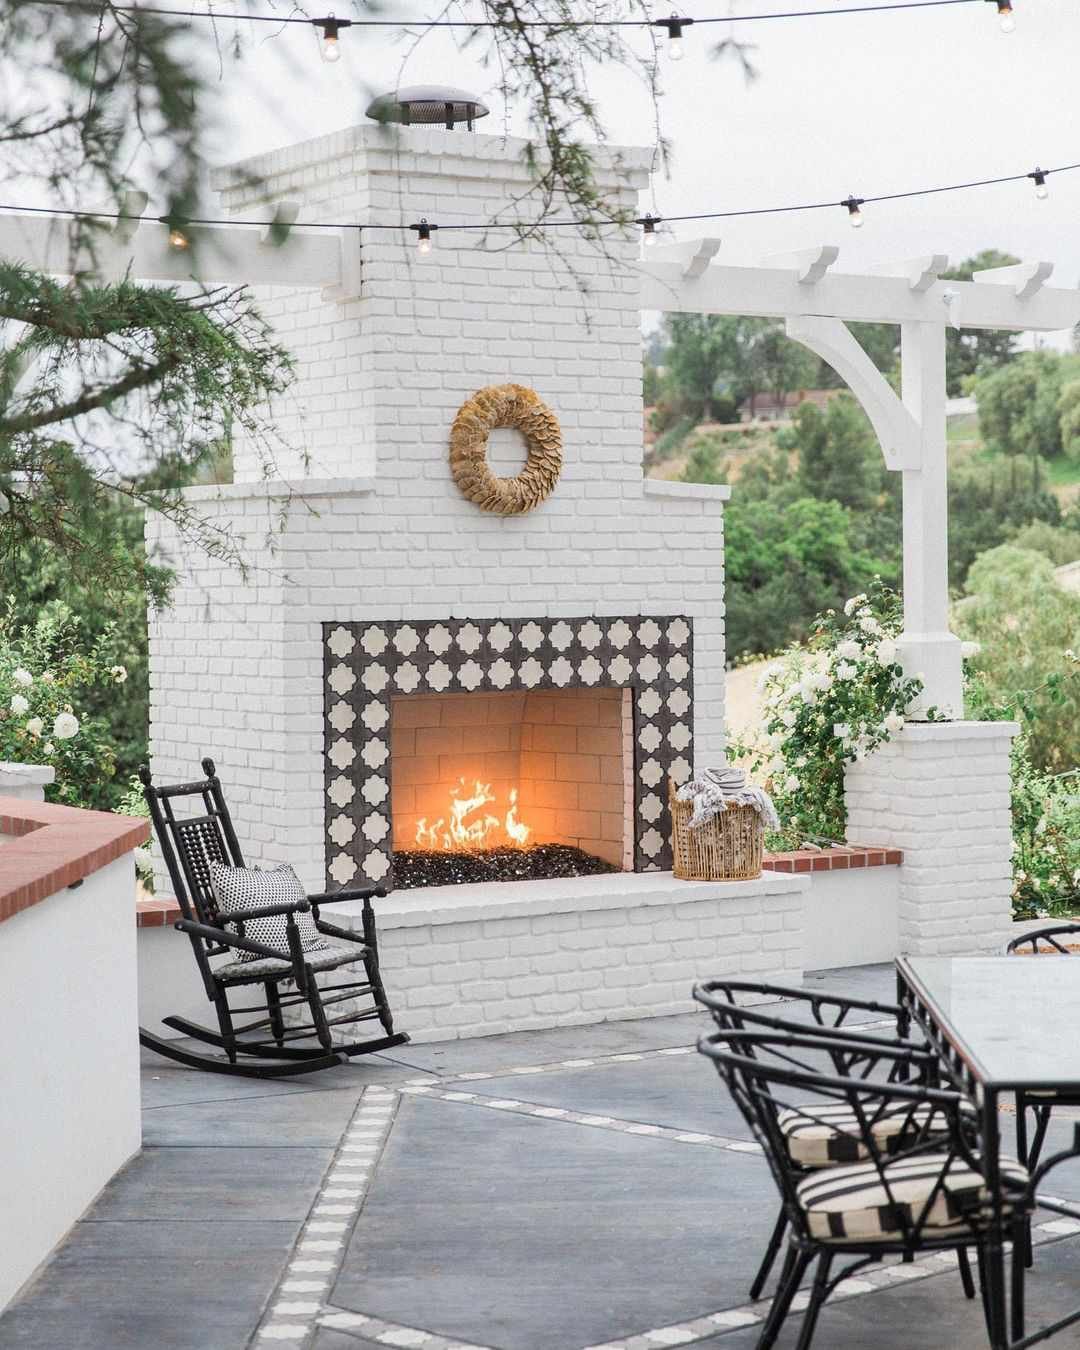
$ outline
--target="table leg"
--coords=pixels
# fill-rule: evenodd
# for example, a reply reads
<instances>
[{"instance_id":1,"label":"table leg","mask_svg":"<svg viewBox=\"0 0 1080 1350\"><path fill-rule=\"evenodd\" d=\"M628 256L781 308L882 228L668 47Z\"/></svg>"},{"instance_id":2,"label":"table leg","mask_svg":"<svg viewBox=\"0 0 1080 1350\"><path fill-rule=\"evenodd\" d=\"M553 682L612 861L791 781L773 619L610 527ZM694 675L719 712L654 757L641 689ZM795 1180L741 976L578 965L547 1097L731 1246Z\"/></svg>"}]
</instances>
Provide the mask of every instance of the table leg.
<instances>
[{"instance_id":1,"label":"table leg","mask_svg":"<svg viewBox=\"0 0 1080 1350\"><path fill-rule=\"evenodd\" d=\"M983 1097L983 1160L986 1183L991 1202L991 1220L986 1249L986 1273L989 1329L991 1350L1007 1350L1009 1342L1007 1327L1007 1299L1004 1254L1004 1228L1000 1176L1000 1135L997 1092L992 1089L985 1089Z\"/></svg>"}]
</instances>

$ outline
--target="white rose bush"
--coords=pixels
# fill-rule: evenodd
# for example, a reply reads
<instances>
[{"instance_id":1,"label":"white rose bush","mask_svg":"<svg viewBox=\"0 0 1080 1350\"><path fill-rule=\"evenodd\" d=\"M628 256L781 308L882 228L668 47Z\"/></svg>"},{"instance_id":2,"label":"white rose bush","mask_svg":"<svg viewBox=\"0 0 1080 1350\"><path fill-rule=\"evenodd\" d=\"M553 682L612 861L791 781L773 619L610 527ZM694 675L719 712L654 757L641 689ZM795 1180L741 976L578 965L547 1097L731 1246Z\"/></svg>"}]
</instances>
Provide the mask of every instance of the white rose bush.
<instances>
[{"instance_id":1,"label":"white rose bush","mask_svg":"<svg viewBox=\"0 0 1080 1350\"><path fill-rule=\"evenodd\" d=\"M843 840L846 821L843 787L845 765L863 758L902 729L911 705L922 691L922 680L905 676L897 658L896 638L903 626L900 598L876 578L866 593L851 597L840 614L832 610L817 618L809 643L792 647L767 667L761 682L763 697L761 733L757 739L734 743L731 756L744 761L754 778L769 788L782 823L782 838L772 841L786 847ZM935 719L934 709L921 715L924 721Z\"/></svg>"},{"instance_id":2,"label":"white rose bush","mask_svg":"<svg viewBox=\"0 0 1080 1350\"><path fill-rule=\"evenodd\" d=\"M102 719L87 715L83 710L89 694L122 684L127 672L107 656L113 635L108 630L87 647L77 618L61 604L48 604L33 624L16 626L10 601L0 612L0 760L53 766L57 781L45 791L48 799L70 805L109 809L109 783L115 773L115 752Z\"/></svg>"}]
</instances>

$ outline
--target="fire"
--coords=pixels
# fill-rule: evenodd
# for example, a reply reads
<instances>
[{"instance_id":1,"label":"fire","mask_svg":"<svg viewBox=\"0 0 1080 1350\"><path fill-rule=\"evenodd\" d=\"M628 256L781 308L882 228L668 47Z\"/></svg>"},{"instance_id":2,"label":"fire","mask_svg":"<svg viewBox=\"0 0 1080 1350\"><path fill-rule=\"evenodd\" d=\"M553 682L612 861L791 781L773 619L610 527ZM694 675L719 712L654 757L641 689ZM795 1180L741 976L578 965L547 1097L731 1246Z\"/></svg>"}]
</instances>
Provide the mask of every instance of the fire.
<instances>
[{"instance_id":1,"label":"fire","mask_svg":"<svg viewBox=\"0 0 1080 1350\"><path fill-rule=\"evenodd\" d=\"M508 795L508 806L504 813L495 814L485 809L497 803L497 796L492 792L491 785L476 781L470 795L463 777L450 794L449 814L428 825L426 818L421 818L417 826L415 843L424 848L451 851L476 850L507 842L518 847L525 847L532 829L520 820L517 813L518 791L512 788Z\"/></svg>"}]
</instances>

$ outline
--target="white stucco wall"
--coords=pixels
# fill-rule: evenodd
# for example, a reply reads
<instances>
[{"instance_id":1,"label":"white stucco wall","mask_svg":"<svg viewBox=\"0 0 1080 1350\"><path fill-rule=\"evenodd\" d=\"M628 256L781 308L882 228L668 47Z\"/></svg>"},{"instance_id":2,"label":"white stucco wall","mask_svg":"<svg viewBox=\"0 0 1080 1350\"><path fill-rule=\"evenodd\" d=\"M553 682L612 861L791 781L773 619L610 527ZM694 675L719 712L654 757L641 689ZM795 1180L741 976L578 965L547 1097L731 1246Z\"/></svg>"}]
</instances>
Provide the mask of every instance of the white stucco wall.
<instances>
[{"instance_id":1,"label":"white stucco wall","mask_svg":"<svg viewBox=\"0 0 1080 1350\"><path fill-rule=\"evenodd\" d=\"M130 853L87 877L79 888L59 892L0 923L0 1136L4 1151L0 1179L0 1310L6 1305L116 1172L140 1147L139 1054L137 1036L135 928L133 921L134 869Z\"/></svg>"}]
</instances>

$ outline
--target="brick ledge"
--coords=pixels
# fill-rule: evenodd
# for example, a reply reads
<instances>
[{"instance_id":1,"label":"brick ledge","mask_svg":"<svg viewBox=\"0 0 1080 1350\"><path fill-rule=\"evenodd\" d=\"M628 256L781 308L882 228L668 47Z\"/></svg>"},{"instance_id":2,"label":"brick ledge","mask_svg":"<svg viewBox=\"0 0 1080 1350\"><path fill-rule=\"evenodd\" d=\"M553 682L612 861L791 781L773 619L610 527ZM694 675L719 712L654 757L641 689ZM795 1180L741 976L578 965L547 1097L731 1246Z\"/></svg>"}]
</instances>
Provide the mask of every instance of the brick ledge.
<instances>
[{"instance_id":1,"label":"brick ledge","mask_svg":"<svg viewBox=\"0 0 1080 1350\"><path fill-rule=\"evenodd\" d=\"M786 873L801 873L834 870L847 870L861 868L903 864L903 853L899 850L868 846L853 845L849 846L835 846L818 850L805 849L786 852L766 853L763 860L763 868Z\"/></svg>"},{"instance_id":2,"label":"brick ledge","mask_svg":"<svg viewBox=\"0 0 1080 1350\"><path fill-rule=\"evenodd\" d=\"M149 834L149 821L120 815L72 808L51 803L35 802L0 795L0 834L15 836L0 846L0 923L81 880L147 841Z\"/></svg>"}]
</instances>

